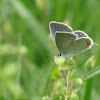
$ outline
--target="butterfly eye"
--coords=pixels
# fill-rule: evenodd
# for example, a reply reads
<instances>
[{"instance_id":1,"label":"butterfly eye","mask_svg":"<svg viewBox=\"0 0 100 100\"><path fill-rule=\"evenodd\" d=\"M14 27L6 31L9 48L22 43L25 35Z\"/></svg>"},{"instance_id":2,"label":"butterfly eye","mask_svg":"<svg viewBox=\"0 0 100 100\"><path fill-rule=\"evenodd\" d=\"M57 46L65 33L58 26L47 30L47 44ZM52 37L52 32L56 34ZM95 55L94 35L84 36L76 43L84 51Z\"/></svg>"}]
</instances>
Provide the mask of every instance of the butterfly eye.
<instances>
[{"instance_id":1,"label":"butterfly eye","mask_svg":"<svg viewBox=\"0 0 100 100\"><path fill-rule=\"evenodd\" d=\"M60 52L59 54L56 55L59 56L61 57L62 56Z\"/></svg>"}]
</instances>

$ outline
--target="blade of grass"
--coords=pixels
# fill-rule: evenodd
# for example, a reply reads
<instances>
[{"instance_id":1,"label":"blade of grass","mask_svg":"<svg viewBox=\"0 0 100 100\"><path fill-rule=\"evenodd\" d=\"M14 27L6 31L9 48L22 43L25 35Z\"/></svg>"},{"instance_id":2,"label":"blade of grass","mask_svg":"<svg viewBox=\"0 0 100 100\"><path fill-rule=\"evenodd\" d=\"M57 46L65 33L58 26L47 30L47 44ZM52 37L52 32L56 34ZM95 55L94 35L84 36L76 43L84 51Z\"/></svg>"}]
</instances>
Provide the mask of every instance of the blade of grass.
<instances>
[{"instance_id":1,"label":"blade of grass","mask_svg":"<svg viewBox=\"0 0 100 100\"><path fill-rule=\"evenodd\" d=\"M43 26L43 25L39 23L36 19L31 13L20 1L16 0L9 0L9 1L12 6L16 11L26 22L31 30L32 30L33 34L33 35L40 44L42 44L43 47L49 52L50 52L48 35L47 36L48 31L46 31L46 30Z\"/></svg>"},{"instance_id":2,"label":"blade of grass","mask_svg":"<svg viewBox=\"0 0 100 100\"><path fill-rule=\"evenodd\" d=\"M86 83L85 92L84 96L84 100L91 100L91 96L92 88L93 79L89 79Z\"/></svg>"},{"instance_id":3,"label":"blade of grass","mask_svg":"<svg viewBox=\"0 0 100 100\"><path fill-rule=\"evenodd\" d=\"M19 51L18 58L18 68L17 81L17 85L18 85L16 93L15 98L17 98L17 95L19 92L20 79L21 71L21 62L22 56L21 58L21 53ZM21 34L19 32L19 36L18 45L20 49L21 46Z\"/></svg>"},{"instance_id":4,"label":"blade of grass","mask_svg":"<svg viewBox=\"0 0 100 100\"><path fill-rule=\"evenodd\" d=\"M99 66L95 68L89 72L86 76L84 80L85 81L93 77L98 74L100 74L100 66Z\"/></svg>"},{"instance_id":5,"label":"blade of grass","mask_svg":"<svg viewBox=\"0 0 100 100\"><path fill-rule=\"evenodd\" d=\"M91 93L92 89L93 79L92 78L96 75L100 73L100 66L97 67L89 72L84 80L85 82L87 79L86 85L84 97L84 100L91 100Z\"/></svg>"}]
</instances>

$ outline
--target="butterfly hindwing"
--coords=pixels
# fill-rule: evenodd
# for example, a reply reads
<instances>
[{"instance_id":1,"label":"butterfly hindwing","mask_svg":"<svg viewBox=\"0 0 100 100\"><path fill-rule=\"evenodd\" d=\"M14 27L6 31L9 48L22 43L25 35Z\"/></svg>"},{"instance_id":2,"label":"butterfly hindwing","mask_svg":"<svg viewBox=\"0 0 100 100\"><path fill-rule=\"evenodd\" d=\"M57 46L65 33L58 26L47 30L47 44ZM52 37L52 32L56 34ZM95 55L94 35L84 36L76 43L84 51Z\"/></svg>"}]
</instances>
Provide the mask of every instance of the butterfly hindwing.
<instances>
[{"instance_id":1,"label":"butterfly hindwing","mask_svg":"<svg viewBox=\"0 0 100 100\"><path fill-rule=\"evenodd\" d=\"M79 53L85 50L90 48L92 45L93 41L88 37L86 37L78 38L75 34L71 33L68 33L64 32L66 33L60 32L58 33L56 33L56 38L55 36L56 41L56 45L58 49L63 55L67 56L71 56Z\"/></svg>"},{"instance_id":2,"label":"butterfly hindwing","mask_svg":"<svg viewBox=\"0 0 100 100\"><path fill-rule=\"evenodd\" d=\"M90 48L91 48L93 41L89 38L86 37L84 38L77 39L73 41L72 42L67 48L66 51L66 55L70 55L71 56L77 54L86 50Z\"/></svg>"},{"instance_id":3,"label":"butterfly hindwing","mask_svg":"<svg viewBox=\"0 0 100 100\"><path fill-rule=\"evenodd\" d=\"M89 36L83 31L77 30L78 31L74 31L73 34L76 34L78 38L87 37Z\"/></svg>"},{"instance_id":4,"label":"butterfly hindwing","mask_svg":"<svg viewBox=\"0 0 100 100\"><path fill-rule=\"evenodd\" d=\"M57 32L55 37L56 43L56 45L59 51L63 54L65 54L68 47L69 45L70 47L71 42L75 40L77 37L77 36L72 33L66 32Z\"/></svg>"}]
</instances>

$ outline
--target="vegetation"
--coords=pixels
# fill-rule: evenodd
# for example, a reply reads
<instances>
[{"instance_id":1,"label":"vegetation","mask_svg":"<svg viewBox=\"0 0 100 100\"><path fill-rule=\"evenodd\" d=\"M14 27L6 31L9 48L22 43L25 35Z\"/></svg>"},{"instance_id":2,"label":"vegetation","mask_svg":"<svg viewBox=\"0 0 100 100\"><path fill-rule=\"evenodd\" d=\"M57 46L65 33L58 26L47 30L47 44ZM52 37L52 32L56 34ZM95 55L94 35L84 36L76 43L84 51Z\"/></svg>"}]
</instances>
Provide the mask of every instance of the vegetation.
<instances>
[{"instance_id":1,"label":"vegetation","mask_svg":"<svg viewBox=\"0 0 100 100\"><path fill-rule=\"evenodd\" d=\"M100 25L99 21L100 15L100 1L98 0L0 0L0 100L39 100L43 99L48 100L53 90L53 87L55 83L55 79L53 79L49 82L48 88L46 87L51 77L55 78L55 72L56 74L59 79L59 75L57 73L57 68L56 70L55 67L55 63L54 58L59 52L56 48L50 35L49 28L49 22L52 21L62 22L66 24L67 24L73 28L73 30L80 30L84 31L92 38L95 43L99 44L100 42L99 38L100 36L99 31L100 33ZM94 68L91 69L87 74L82 84L82 88L76 93L72 93L71 99L74 100L73 97L79 98L79 100L99 100L100 96L100 85L99 87L100 79L99 81L100 73L100 53L99 51L100 45L96 45L98 46L93 46L91 49L84 52L75 56L74 57L74 58L77 63L75 68L77 75L76 73L75 79L77 79L77 82L82 83L81 79L85 72L86 65L84 65L89 58L94 55L97 57ZM47 90L47 96L43 98L44 95ZM58 98L54 97L54 100L59 100ZM57 83L59 88L59 84L61 85L62 83Z\"/></svg>"}]
</instances>

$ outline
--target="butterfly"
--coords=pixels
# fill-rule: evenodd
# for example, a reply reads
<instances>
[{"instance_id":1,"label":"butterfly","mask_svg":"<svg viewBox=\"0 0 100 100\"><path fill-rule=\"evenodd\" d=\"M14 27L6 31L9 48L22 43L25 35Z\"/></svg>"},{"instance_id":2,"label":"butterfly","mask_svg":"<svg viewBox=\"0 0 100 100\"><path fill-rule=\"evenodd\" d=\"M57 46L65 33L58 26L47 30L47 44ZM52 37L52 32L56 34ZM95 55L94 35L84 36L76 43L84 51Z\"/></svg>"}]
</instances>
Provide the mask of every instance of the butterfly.
<instances>
[{"instance_id":1,"label":"butterfly","mask_svg":"<svg viewBox=\"0 0 100 100\"><path fill-rule=\"evenodd\" d=\"M49 27L51 35L52 35L53 41L56 46L62 55L67 56L65 57L72 56L73 56L84 51L89 49L94 45L93 41L85 32L80 30L74 31L73 30L71 27L65 24L59 22L55 22L53 21L49 23Z\"/></svg>"}]
</instances>

